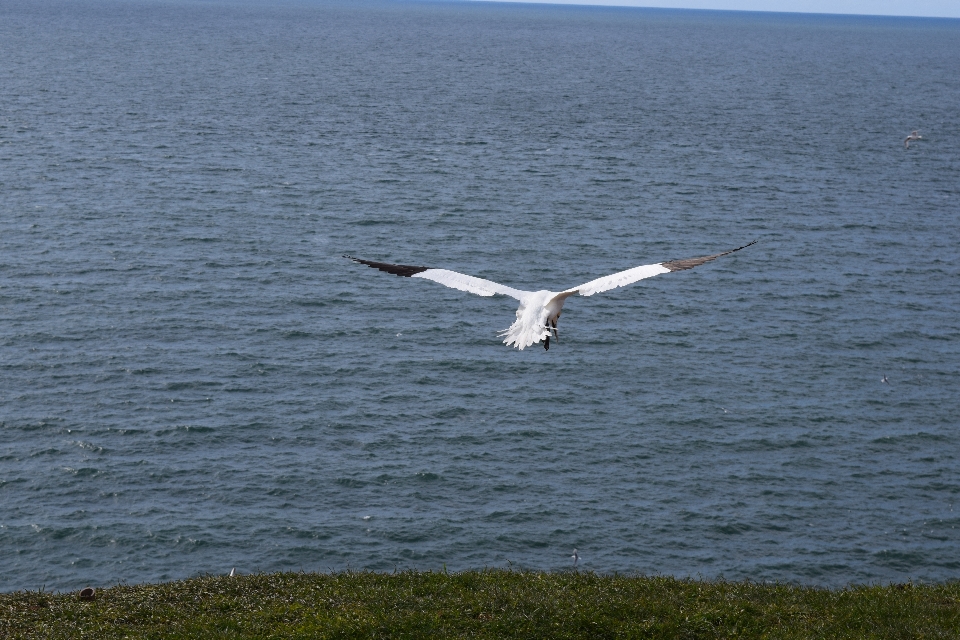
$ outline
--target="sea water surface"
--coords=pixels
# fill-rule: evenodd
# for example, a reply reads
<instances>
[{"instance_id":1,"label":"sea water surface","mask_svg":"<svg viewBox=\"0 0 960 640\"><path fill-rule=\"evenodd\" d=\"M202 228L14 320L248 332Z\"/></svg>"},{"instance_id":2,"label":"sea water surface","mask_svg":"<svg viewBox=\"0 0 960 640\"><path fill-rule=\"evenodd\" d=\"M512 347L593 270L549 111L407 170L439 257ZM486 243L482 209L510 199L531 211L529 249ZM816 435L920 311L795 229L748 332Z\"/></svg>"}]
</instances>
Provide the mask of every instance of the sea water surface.
<instances>
[{"instance_id":1,"label":"sea water surface","mask_svg":"<svg viewBox=\"0 0 960 640\"><path fill-rule=\"evenodd\" d=\"M960 560L960 21L442 2L6 1L0 4L0 589L71 589L230 572L484 568L568 570L576 547L584 570L836 585L957 579ZM630 266L720 252L759 238L757 245L712 263L565 304L559 344L517 352L495 336L514 320L515 300L473 296L429 282L397 278L347 261L341 255L453 269L520 288L560 290ZM915 128L924 138L905 149L902 139Z\"/></svg>"}]
</instances>

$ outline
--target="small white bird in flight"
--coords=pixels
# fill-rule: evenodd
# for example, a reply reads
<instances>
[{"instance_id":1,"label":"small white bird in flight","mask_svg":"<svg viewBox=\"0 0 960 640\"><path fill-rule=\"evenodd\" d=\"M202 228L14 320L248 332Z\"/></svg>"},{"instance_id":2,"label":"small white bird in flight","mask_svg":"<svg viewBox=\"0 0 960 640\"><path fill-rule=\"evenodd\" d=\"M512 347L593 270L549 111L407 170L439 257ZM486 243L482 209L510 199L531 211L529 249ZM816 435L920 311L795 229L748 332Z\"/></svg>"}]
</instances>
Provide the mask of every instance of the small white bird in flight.
<instances>
[{"instance_id":1,"label":"small white bird in flight","mask_svg":"<svg viewBox=\"0 0 960 640\"><path fill-rule=\"evenodd\" d=\"M573 565L576 569L580 557L578 553L578 550L575 548L571 557L573 560Z\"/></svg>"},{"instance_id":2,"label":"small white bird in flight","mask_svg":"<svg viewBox=\"0 0 960 640\"><path fill-rule=\"evenodd\" d=\"M534 292L515 289L495 282L444 269L369 261L345 255L348 259L398 276L429 279L449 287L483 296L506 295L519 300L520 304L516 312L516 321L509 327L498 334L508 346L514 346L521 350L531 345L543 341L545 350L549 349L551 335L558 341L557 323L565 300L575 294L590 296L661 274L690 269L755 244L756 240L746 245L726 252L700 257L639 266L593 280L577 287L558 292L543 290Z\"/></svg>"},{"instance_id":3,"label":"small white bird in flight","mask_svg":"<svg viewBox=\"0 0 960 640\"><path fill-rule=\"evenodd\" d=\"M918 130L914 130L904 140L905 148L909 149L909 142L922 139L922 136L920 135Z\"/></svg>"}]
</instances>

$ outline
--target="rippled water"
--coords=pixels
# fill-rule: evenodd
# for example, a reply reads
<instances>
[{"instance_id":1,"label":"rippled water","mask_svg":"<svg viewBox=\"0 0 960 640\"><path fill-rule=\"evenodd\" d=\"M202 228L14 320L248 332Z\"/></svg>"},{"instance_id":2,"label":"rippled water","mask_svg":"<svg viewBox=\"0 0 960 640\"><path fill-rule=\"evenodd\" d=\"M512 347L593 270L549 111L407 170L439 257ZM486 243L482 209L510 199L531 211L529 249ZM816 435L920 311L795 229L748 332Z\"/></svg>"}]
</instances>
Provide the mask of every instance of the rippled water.
<instances>
[{"instance_id":1,"label":"rippled water","mask_svg":"<svg viewBox=\"0 0 960 640\"><path fill-rule=\"evenodd\" d=\"M0 589L71 588L239 571L488 567L565 568L576 546L585 569L823 584L956 579L960 563L960 270L959 21L453 3L84 2L0 3ZM509 351L494 334L514 320L513 299L475 297L425 281L400 279L348 262L340 254L454 269L522 288L564 288L634 265L719 252L757 238L759 244L715 263L566 304L557 346ZM925 137L905 151L902 138L914 128Z\"/></svg>"}]
</instances>

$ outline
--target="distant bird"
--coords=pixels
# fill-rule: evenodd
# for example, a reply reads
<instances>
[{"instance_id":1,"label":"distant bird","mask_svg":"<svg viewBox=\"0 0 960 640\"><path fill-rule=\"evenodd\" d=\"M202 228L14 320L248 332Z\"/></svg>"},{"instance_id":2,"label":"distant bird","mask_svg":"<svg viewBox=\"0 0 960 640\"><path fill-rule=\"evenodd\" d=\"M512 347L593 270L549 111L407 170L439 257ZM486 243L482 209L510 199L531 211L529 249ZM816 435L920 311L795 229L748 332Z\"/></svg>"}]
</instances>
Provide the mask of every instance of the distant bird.
<instances>
[{"instance_id":1,"label":"distant bird","mask_svg":"<svg viewBox=\"0 0 960 640\"><path fill-rule=\"evenodd\" d=\"M229 572L229 577L235 577L235 568L232 568L230 574Z\"/></svg>"},{"instance_id":2,"label":"distant bird","mask_svg":"<svg viewBox=\"0 0 960 640\"><path fill-rule=\"evenodd\" d=\"M882 383L886 383L889 384L889 380L888 380L886 375L884 374L881 380Z\"/></svg>"},{"instance_id":3,"label":"distant bird","mask_svg":"<svg viewBox=\"0 0 960 640\"><path fill-rule=\"evenodd\" d=\"M580 557L576 548L575 548L571 557L573 560L573 566L576 567Z\"/></svg>"},{"instance_id":4,"label":"distant bird","mask_svg":"<svg viewBox=\"0 0 960 640\"><path fill-rule=\"evenodd\" d=\"M906 137L904 141L905 148L908 149L910 142L922 139L922 137L917 130L913 130L911 134Z\"/></svg>"},{"instance_id":5,"label":"distant bird","mask_svg":"<svg viewBox=\"0 0 960 640\"><path fill-rule=\"evenodd\" d=\"M661 274L690 269L755 244L756 240L738 248L712 255L639 266L590 281L577 287L558 292L543 290L534 292L516 289L487 280L444 269L370 261L345 255L348 259L398 276L428 279L452 288L485 296L500 294L510 296L520 301L516 314L516 321L509 327L498 334L508 346L514 346L521 350L531 345L544 341L544 349L549 350L551 334L558 342L557 323L565 300L575 294L590 296Z\"/></svg>"}]
</instances>

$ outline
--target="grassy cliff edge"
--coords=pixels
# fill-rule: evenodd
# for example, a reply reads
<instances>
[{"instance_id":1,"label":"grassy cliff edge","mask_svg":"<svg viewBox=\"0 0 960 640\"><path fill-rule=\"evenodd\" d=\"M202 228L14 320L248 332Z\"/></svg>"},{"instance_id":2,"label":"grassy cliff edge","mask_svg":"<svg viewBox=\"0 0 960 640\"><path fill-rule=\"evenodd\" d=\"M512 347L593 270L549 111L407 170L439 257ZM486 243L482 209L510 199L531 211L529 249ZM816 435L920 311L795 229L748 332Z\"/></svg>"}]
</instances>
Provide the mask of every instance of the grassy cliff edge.
<instances>
[{"instance_id":1,"label":"grassy cliff edge","mask_svg":"<svg viewBox=\"0 0 960 640\"><path fill-rule=\"evenodd\" d=\"M390 574L368 572L263 574L232 577L202 577L168 583L113 587L96 591L94 600L81 600L78 593L19 592L0 594L0 638L379 638L383 637L442 638L960 638L960 583L853 586L836 590L778 584L599 575L587 572L549 573L485 570L456 573L406 571Z\"/></svg>"}]
</instances>

